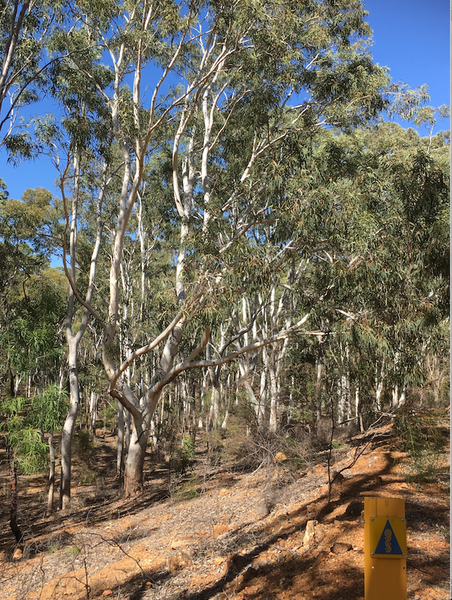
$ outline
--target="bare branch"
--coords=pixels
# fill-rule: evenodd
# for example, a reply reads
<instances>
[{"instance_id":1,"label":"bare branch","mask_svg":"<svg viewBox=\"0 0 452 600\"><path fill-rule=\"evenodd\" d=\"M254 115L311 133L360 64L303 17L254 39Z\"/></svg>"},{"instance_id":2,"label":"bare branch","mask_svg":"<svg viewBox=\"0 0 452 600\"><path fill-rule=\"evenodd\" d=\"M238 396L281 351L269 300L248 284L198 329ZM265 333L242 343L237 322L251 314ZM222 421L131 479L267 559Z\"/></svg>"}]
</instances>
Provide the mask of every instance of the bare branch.
<instances>
[{"instance_id":1,"label":"bare branch","mask_svg":"<svg viewBox=\"0 0 452 600\"><path fill-rule=\"evenodd\" d=\"M152 393L156 394L164 388L168 384L174 380L179 374L188 369L212 367L228 363L235 359L243 354L248 353L273 343L281 341L295 332L309 319L309 313L303 317L303 318L290 328L283 330L273 337L255 343L247 346L225 356L212 360L205 360L194 362L185 361L173 367L166 377L157 382L153 388ZM300 332L304 335L324 335L324 332L306 331L307 332Z\"/></svg>"},{"instance_id":2,"label":"bare branch","mask_svg":"<svg viewBox=\"0 0 452 600\"><path fill-rule=\"evenodd\" d=\"M211 328L207 327L204 334L203 338L201 342L190 355L187 360L188 363L193 361L198 355L206 346L209 340L210 334L210 329Z\"/></svg>"},{"instance_id":3,"label":"bare branch","mask_svg":"<svg viewBox=\"0 0 452 600\"><path fill-rule=\"evenodd\" d=\"M141 415L141 410L131 399L127 393L122 393L117 389L111 389L110 385L109 393L112 397L116 398L131 414L134 418L138 420Z\"/></svg>"},{"instance_id":4,"label":"bare branch","mask_svg":"<svg viewBox=\"0 0 452 600\"><path fill-rule=\"evenodd\" d=\"M65 217L65 226L63 232L63 253L62 257L65 274L67 279L75 296L80 303L94 318L100 322L102 322L101 318L91 306L89 302L85 302L81 297L77 290L76 285L68 269L66 256L67 254L67 244L66 240L67 230L69 226L69 216L67 208L67 202L64 190L64 182L66 178L69 167L69 159L62 175L60 183L60 188L62 195L63 205Z\"/></svg>"},{"instance_id":5,"label":"bare branch","mask_svg":"<svg viewBox=\"0 0 452 600\"><path fill-rule=\"evenodd\" d=\"M138 357L151 351L161 343L171 332L184 316L184 312L180 311L176 316L160 335L148 344L134 351L121 365L110 382L110 390L114 389L119 378L122 374Z\"/></svg>"}]
</instances>

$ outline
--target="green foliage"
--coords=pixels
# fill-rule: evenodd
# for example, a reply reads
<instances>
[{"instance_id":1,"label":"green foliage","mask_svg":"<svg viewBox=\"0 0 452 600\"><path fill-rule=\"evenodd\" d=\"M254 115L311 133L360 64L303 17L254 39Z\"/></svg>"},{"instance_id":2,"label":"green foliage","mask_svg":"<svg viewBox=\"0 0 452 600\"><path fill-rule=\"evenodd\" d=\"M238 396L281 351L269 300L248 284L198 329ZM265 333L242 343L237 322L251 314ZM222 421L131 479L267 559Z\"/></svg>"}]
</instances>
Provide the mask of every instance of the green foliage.
<instances>
[{"instance_id":1,"label":"green foliage","mask_svg":"<svg viewBox=\"0 0 452 600\"><path fill-rule=\"evenodd\" d=\"M408 454L410 461L407 473L408 479L419 482L437 481L438 475L438 462L446 446L446 439L439 423L439 416L433 412L423 412L404 407L397 416L394 422L394 432L397 437L399 447Z\"/></svg>"},{"instance_id":2,"label":"green foliage","mask_svg":"<svg viewBox=\"0 0 452 600\"><path fill-rule=\"evenodd\" d=\"M150 5L85 0L58 14L52 34L38 41L37 36L49 22L45 2L30 6L29 55L21 40L13 60L30 56L30 76L36 75L44 42L52 63L46 71L49 93L63 112L62 120L47 116L35 118L32 129L16 131L8 140L11 154L30 155L32 144L51 153L60 167L68 159L61 187L78 202L77 275L77 290L86 293L97 224L102 221L103 232L93 305L102 317L118 324L113 356L120 363L126 354L145 345L166 327L193 289L203 289L199 302L185 312L177 359L189 356L208 325L211 331L210 355L217 357L241 347L246 337L263 340L309 313L309 329L325 332L322 353L308 336L293 336L288 347L293 377L294 418L313 426L317 396L314 367L318 358L328 364L327 378L332 388L346 375L353 390L359 390L361 415L373 419L376 376L384 378L386 389L421 385L426 372L420 357L426 352L444 352L448 313L448 133L434 136L432 128L448 109L427 107L428 88L413 90L402 84L390 86L388 71L373 62L369 49L371 32L362 3L348 0L310 1L177 2L160 0ZM61 361L62 288L55 273L45 269L61 227L61 206L45 189L28 190L21 201L10 200L0 181L0 365L3 382L22 376L43 387ZM253 408L240 400L227 425L225 451L254 463L271 462L276 449L303 465L303 442L295 449L254 424ZM93 340L84 341L80 383L87 388L97 386L102 321L92 325ZM108 310L113 236L124 243L116 290L120 309ZM144 77L151 65L165 72L170 60L169 75L179 83L144 93ZM186 437L172 453L172 467L182 473L194 459L194 440ZM132 388L142 387L159 360L143 354L132 368ZM377 120L384 108L428 130L429 138L422 138L413 130ZM182 408L172 403L170 419L157 424L157 433L176 439ZM0 34L5 36L13 15L6 4L0 20ZM75 439L81 453L91 453L91 442L82 431ZM117 407L110 404L100 415L109 426L116 421ZM50 391L42 403L57 412L57 393ZM267 367L260 352L252 356L254 372ZM184 215L174 201L175 183L179 180ZM44 427L56 428L61 417L54 412ZM74 156L80 157L80 178L72 167ZM245 299L250 315L240 318ZM80 320L80 307L74 317L74 331ZM22 94L22 101L34 101L33 95ZM103 197L96 211L93 199ZM129 227L121 229L130 211Z\"/></svg>"},{"instance_id":3,"label":"green foliage","mask_svg":"<svg viewBox=\"0 0 452 600\"><path fill-rule=\"evenodd\" d=\"M79 479L79 485L82 486L89 486L94 485L98 478L98 474L94 471L89 470L85 470L80 474Z\"/></svg>"},{"instance_id":4,"label":"green foliage","mask_svg":"<svg viewBox=\"0 0 452 600\"><path fill-rule=\"evenodd\" d=\"M415 89L410 89L409 85L400 81L399 83L392 83L388 90L392 96L392 100L388 111L389 115L397 115L402 118L409 121L414 120L418 117L419 113L425 103L429 100L428 85L426 84L419 86Z\"/></svg>"},{"instance_id":5,"label":"green foliage","mask_svg":"<svg viewBox=\"0 0 452 600\"><path fill-rule=\"evenodd\" d=\"M26 417L30 408L30 402L24 397L5 399L1 404L0 409L5 419L0 425L0 429L5 437L6 444L13 450L13 456L21 470L26 473L33 473L45 470L47 459L47 446L40 431L32 426Z\"/></svg>"},{"instance_id":6,"label":"green foliage","mask_svg":"<svg viewBox=\"0 0 452 600\"><path fill-rule=\"evenodd\" d=\"M186 457L191 460L194 458L195 454L195 441L193 437L184 437L183 440L183 451Z\"/></svg>"},{"instance_id":7,"label":"green foliage","mask_svg":"<svg viewBox=\"0 0 452 600\"><path fill-rule=\"evenodd\" d=\"M183 437L181 447L174 448L170 459L171 468L178 474L184 474L188 469L192 468L194 456L195 456L195 440L191 437Z\"/></svg>"},{"instance_id":8,"label":"green foliage","mask_svg":"<svg viewBox=\"0 0 452 600\"><path fill-rule=\"evenodd\" d=\"M175 491L173 498L174 502L178 503L190 500L199 496L197 489L197 477L193 477L187 481L183 483L181 487Z\"/></svg>"},{"instance_id":9,"label":"green foliage","mask_svg":"<svg viewBox=\"0 0 452 600\"><path fill-rule=\"evenodd\" d=\"M33 398L32 403L32 411L30 418L33 424L46 432L54 432L60 430L62 421L67 413L69 402L67 391L59 388L56 384L49 384L42 393Z\"/></svg>"},{"instance_id":10,"label":"green foliage","mask_svg":"<svg viewBox=\"0 0 452 600\"><path fill-rule=\"evenodd\" d=\"M0 302L4 302L8 292L15 292L32 275L47 267L47 259L55 247L55 240L53 236L58 230L58 212L51 194L43 188L38 188L34 190L26 190L21 201L9 199L6 190L0 194L0 273L1 277L0 292Z\"/></svg>"},{"instance_id":11,"label":"green foliage","mask_svg":"<svg viewBox=\"0 0 452 600\"><path fill-rule=\"evenodd\" d=\"M51 194L43 188L25 191L21 201L9 199L4 191L0 200L0 383L9 380L12 395L13 379L25 377L41 388L45 387L50 379L58 370L62 352L61 324L65 313L63 301L65 297L67 285L57 270L48 268L48 257L55 247L54 235L58 229L58 210Z\"/></svg>"},{"instance_id":12,"label":"green foliage","mask_svg":"<svg viewBox=\"0 0 452 600\"><path fill-rule=\"evenodd\" d=\"M113 404L114 403L107 402L105 406L99 411L98 418L102 423L104 428L109 428L112 432L115 428L117 419L118 410L117 405Z\"/></svg>"},{"instance_id":13,"label":"green foliage","mask_svg":"<svg viewBox=\"0 0 452 600\"><path fill-rule=\"evenodd\" d=\"M23 158L35 158L40 146L27 131L17 131L16 115L22 108L39 100L42 94L48 87L48 73L50 65L45 50L49 40L50 30L55 21L61 21L66 7L66 2L50 2L46 0L39 0L35 2L24 0L13 2L2 0L0 4L0 61L2 65L2 76L0 88L0 130L4 134L0 139L0 146L4 146L9 153L9 159L16 160Z\"/></svg>"},{"instance_id":14,"label":"green foliage","mask_svg":"<svg viewBox=\"0 0 452 600\"><path fill-rule=\"evenodd\" d=\"M88 463L93 456L95 449L91 433L86 429L82 429L77 431L74 437L74 446L80 459L86 460Z\"/></svg>"},{"instance_id":15,"label":"green foliage","mask_svg":"<svg viewBox=\"0 0 452 600\"><path fill-rule=\"evenodd\" d=\"M0 429L5 437L7 445L12 449L14 458L22 471L29 474L44 471L48 465L48 447L43 434L58 431L61 427L61 422L67 410L67 394L56 386L51 384L39 395L31 399L21 397L4 399L0 405L0 412L6 420L0 424Z\"/></svg>"},{"instance_id":16,"label":"green foliage","mask_svg":"<svg viewBox=\"0 0 452 600\"><path fill-rule=\"evenodd\" d=\"M328 289L327 300L313 306L312 317L337 336L328 338L330 371L340 380L345 346L349 348L351 358L347 361L347 375L358 385L363 402L372 405L370 391L374 388L376 375L385 366L383 376L390 385L420 386L425 376L425 362L419 358L427 346L438 351L436 343L443 327L448 314L448 293L449 245L448 232L449 173L440 153L449 149L436 136L433 143L439 154L428 153L424 141L412 130L407 131L391 123L382 123L376 127L359 130L349 135L336 135L332 132L319 134L313 153L309 180L303 171L297 182L300 200L284 212L283 226L299 232L300 240L307 239L304 252L311 253L316 264L300 282L300 290L315 300ZM319 238L325 240L317 251L316 242Z\"/></svg>"},{"instance_id":17,"label":"green foliage","mask_svg":"<svg viewBox=\"0 0 452 600\"><path fill-rule=\"evenodd\" d=\"M53 200L52 194L44 188L28 189L23 193L21 201L10 199L3 201L0 205L0 229L4 242L16 247L23 243L25 251L25 244L29 245L34 253L49 255L54 250L53 229L57 227L58 213Z\"/></svg>"},{"instance_id":18,"label":"green foliage","mask_svg":"<svg viewBox=\"0 0 452 600\"><path fill-rule=\"evenodd\" d=\"M344 442L340 441L333 441L332 444L332 448L335 449L342 449L346 447Z\"/></svg>"},{"instance_id":19,"label":"green foliage","mask_svg":"<svg viewBox=\"0 0 452 600\"><path fill-rule=\"evenodd\" d=\"M75 547L71 547L64 550L63 555L65 557L69 558L77 556L81 552L81 548L77 546L73 546Z\"/></svg>"},{"instance_id":20,"label":"green foliage","mask_svg":"<svg viewBox=\"0 0 452 600\"><path fill-rule=\"evenodd\" d=\"M20 288L13 288L9 290L10 297L6 304L7 311L2 312L0 304L0 318L3 326L0 334L1 346L1 368L3 372L8 371L21 375L32 376L36 382L44 379L47 374L54 373L62 356L61 335L57 328L61 322L64 314L64 308L62 304L61 292L45 272L37 276L33 276Z\"/></svg>"}]
</instances>

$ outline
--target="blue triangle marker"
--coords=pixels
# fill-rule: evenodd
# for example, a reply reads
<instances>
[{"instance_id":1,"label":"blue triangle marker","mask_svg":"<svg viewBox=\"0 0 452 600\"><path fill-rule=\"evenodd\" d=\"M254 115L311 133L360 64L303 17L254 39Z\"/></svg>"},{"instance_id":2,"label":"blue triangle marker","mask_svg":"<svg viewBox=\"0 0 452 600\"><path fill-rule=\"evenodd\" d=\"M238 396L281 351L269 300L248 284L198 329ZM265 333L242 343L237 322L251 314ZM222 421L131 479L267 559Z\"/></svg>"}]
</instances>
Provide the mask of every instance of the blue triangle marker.
<instances>
[{"instance_id":1,"label":"blue triangle marker","mask_svg":"<svg viewBox=\"0 0 452 600\"><path fill-rule=\"evenodd\" d=\"M391 525L388 519L384 528L382 534L375 550L374 554L379 555L384 555L391 556L398 555L403 556L403 553L398 542Z\"/></svg>"}]
</instances>

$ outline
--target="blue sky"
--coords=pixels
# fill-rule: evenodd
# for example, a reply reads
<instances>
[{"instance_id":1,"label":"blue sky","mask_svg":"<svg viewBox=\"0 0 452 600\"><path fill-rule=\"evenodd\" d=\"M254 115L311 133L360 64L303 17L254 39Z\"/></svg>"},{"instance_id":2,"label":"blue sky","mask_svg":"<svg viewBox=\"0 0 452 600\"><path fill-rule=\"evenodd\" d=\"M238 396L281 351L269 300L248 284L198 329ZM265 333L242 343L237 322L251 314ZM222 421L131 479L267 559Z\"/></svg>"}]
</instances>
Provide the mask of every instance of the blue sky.
<instances>
[{"instance_id":1,"label":"blue sky","mask_svg":"<svg viewBox=\"0 0 452 600\"><path fill-rule=\"evenodd\" d=\"M430 106L450 105L450 9L449 0L364 0L365 7L369 12L368 21L374 32L374 42L372 53L376 62L383 66L389 66L392 80L407 82L412 89L427 82L431 98ZM46 157L24 163L18 167L6 163L5 154L0 153L0 177L5 181L11 198L20 198L26 189L42 186L57 194L54 183L57 173ZM442 123L440 129L449 129L449 122Z\"/></svg>"},{"instance_id":2,"label":"blue sky","mask_svg":"<svg viewBox=\"0 0 452 600\"><path fill-rule=\"evenodd\" d=\"M414 88L425 83L429 84L430 106L450 105L450 7L449 0L364 0L365 8L369 12L368 21L374 32L372 53L376 62L383 66L389 66L392 80L397 81L402 80ZM442 128L449 128L446 123Z\"/></svg>"}]
</instances>

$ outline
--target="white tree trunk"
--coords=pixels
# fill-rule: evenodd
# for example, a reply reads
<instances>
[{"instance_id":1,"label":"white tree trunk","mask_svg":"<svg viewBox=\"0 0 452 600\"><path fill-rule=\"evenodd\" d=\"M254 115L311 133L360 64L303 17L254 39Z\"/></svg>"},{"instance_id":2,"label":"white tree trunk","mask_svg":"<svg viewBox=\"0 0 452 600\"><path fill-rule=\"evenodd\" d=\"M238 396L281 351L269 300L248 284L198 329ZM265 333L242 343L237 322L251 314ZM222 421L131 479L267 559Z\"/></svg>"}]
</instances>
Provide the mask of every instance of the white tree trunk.
<instances>
[{"instance_id":1,"label":"white tree trunk","mask_svg":"<svg viewBox=\"0 0 452 600\"><path fill-rule=\"evenodd\" d=\"M49 432L48 443L50 459L49 478L49 483L47 499L47 506L46 515L51 515L53 512L53 507L54 499L56 462L55 449L53 442L53 438L54 436L53 432Z\"/></svg>"},{"instance_id":2,"label":"white tree trunk","mask_svg":"<svg viewBox=\"0 0 452 600\"><path fill-rule=\"evenodd\" d=\"M116 471L120 481L121 481L123 472L124 456L125 431L124 410L123 405L117 400L118 420L117 447L117 452Z\"/></svg>"},{"instance_id":3,"label":"white tree trunk","mask_svg":"<svg viewBox=\"0 0 452 600\"><path fill-rule=\"evenodd\" d=\"M69 342L68 362L69 380L70 402L69 411L64 423L61 439L61 472L60 495L60 508L64 510L68 509L70 505L71 487L72 446L73 435L74 433L79 403L79 387L77 367L77 343L72 338Z\"/></svg>"},{"instance_id":4,"label":"white tree trunk","mask_svg":"<svg viewBox=\"0 0 452 600\"><path fill-rule=\"evenodd\" d=\"M70 507L71 479L72 449L72 442L79 405L79 385L77 365L78 346L86 330L90 317L94 312L91 307L91 303L95 284L97 264L101 243L103 226L102 215L102 207L105 193L108 183L106 176L106 165L103 172L101 188L97 199L96 216L96 238L91 257L88 288L85 297L83 315L78 331L74 334L72 330L76 295L76 266L77 228L81 153L77 151L74 157L74 184L70 228L70 244L69 253L71 262L69 271L67 267L65 252L62 256L66 274L70 283L66 321L66 337L68 344L68 359L70 406L63 428L61 446L61 466L60 507L64 510ZM63 178L61 184L63 193L65 183Z\"/></svg>"},{"instance_id":5,"label":"white tree trunk","mask_svg":"<svg viewBox=\"0 0 452 600\"><path fill-rule=\"evenodd\" d=\"M277 431L277 427L278 423L277 418L278 405L279 397L277 381L277 372L274 364L270 364L268 369L269 373L270 387L270 407L269 424L269 428L270 432L274 433Z\"/></svg>"},{"instance_id":6,"label":"white tree trunk","mask_svg":"<svg viewBox=\"0 0 452 600\"><path fill-rule=\"evenodd\" d=\"M384 382L382 377L378 378L377 376L376 385L376 393L375 397L376 405L377 410L380 411L382 410L382 400L383 396Z\"/></svg>"}]
</instances>

